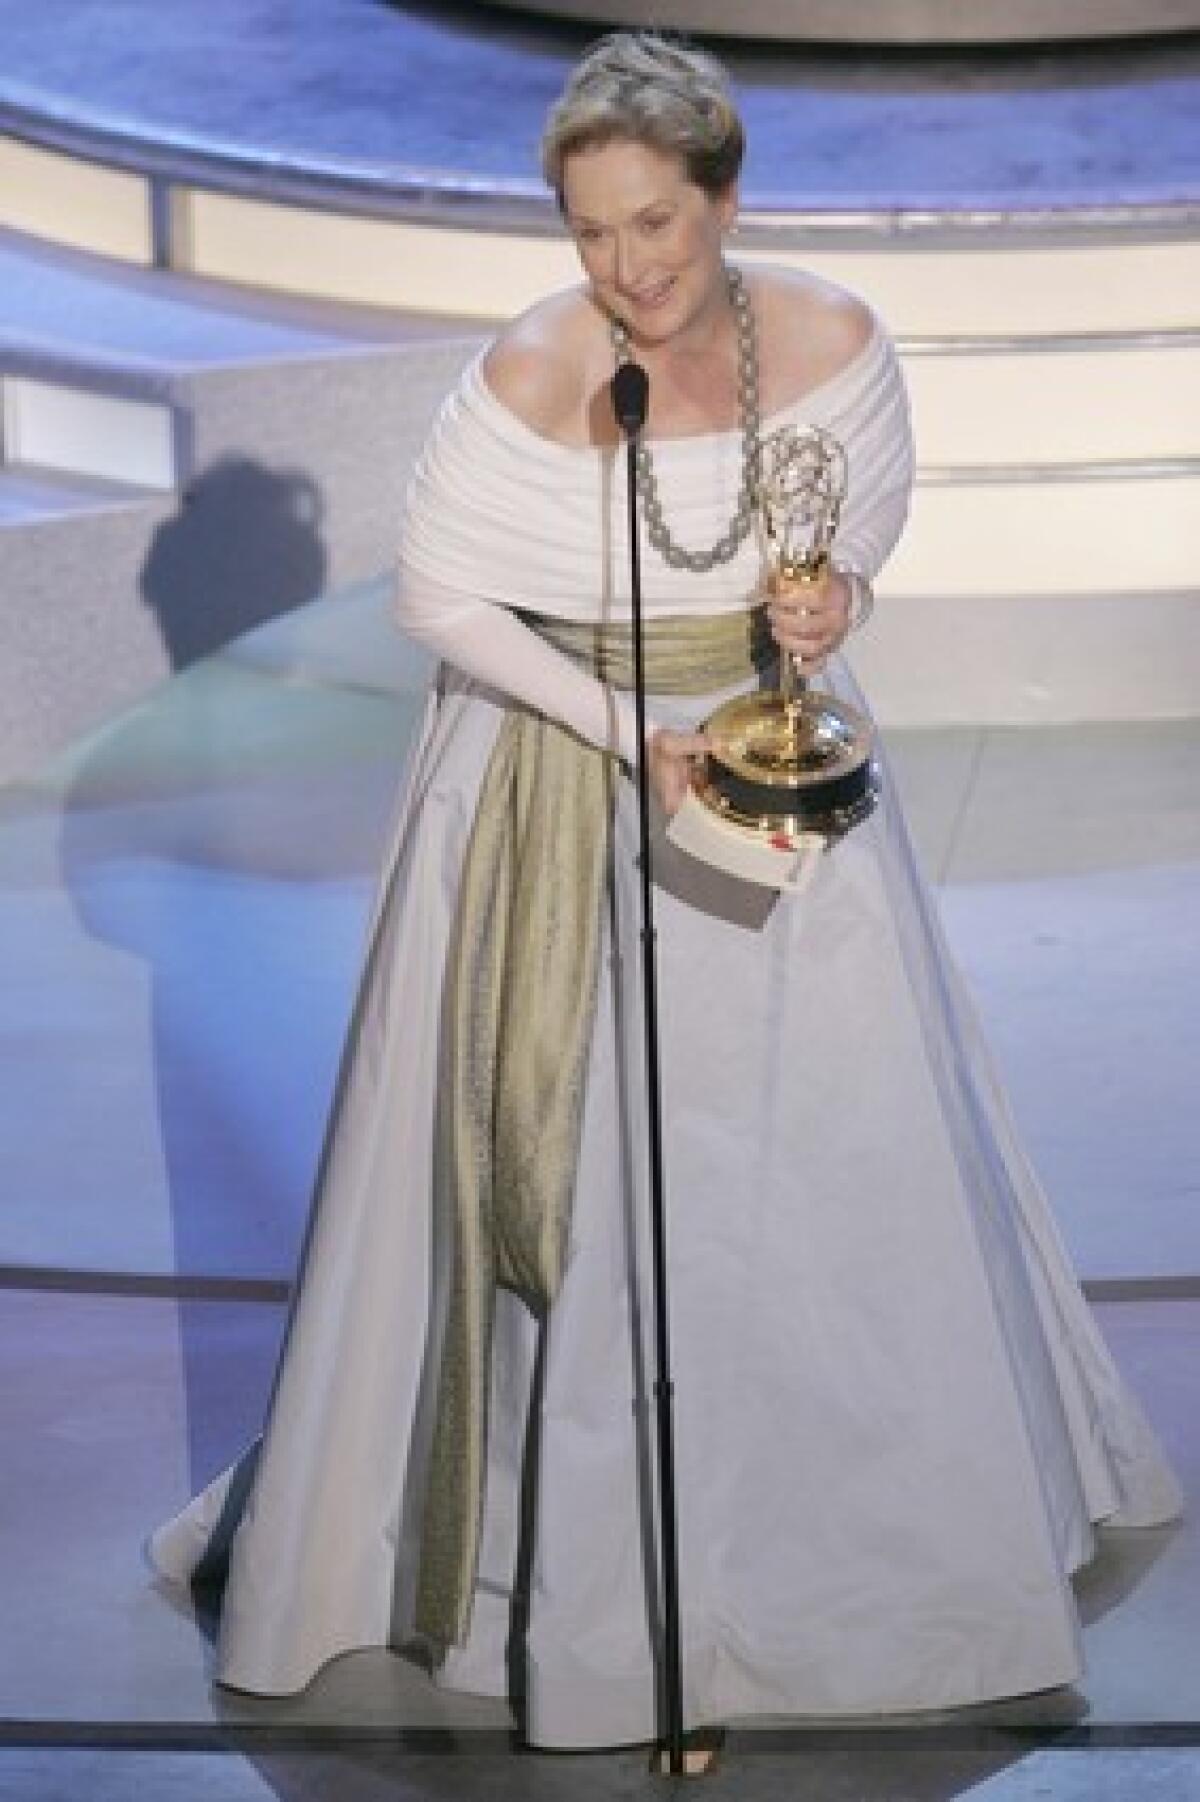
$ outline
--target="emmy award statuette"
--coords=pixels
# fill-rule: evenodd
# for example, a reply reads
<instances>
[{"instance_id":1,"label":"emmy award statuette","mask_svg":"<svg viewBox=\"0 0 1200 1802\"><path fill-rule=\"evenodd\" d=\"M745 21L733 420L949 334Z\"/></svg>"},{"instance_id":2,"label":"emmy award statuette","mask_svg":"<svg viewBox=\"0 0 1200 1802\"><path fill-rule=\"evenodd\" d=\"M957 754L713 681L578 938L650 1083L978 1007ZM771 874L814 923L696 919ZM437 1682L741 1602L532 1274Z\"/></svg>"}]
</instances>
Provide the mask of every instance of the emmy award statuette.
<instances>
[{"instance_id":1,"label":"emmy award statuette","mask_svg":"<svg viewBox=\"0 0 1200 1802\"><path fill-rule=\"evenodd\" d=\"M792 656L783 654L778 688L759 690L726 703L705 723L713 745L696 792L700 801L718 820L782 849L802 833L817 833L836 839L868 816L875 804L870 721L844 702L814 689L798 677ZM776 594L818 584L825 576L846 488L846 455L838 440L822 429L785 427L761 444L757 501L765 556L767 592Z\"/></svg>"}]
</instances>

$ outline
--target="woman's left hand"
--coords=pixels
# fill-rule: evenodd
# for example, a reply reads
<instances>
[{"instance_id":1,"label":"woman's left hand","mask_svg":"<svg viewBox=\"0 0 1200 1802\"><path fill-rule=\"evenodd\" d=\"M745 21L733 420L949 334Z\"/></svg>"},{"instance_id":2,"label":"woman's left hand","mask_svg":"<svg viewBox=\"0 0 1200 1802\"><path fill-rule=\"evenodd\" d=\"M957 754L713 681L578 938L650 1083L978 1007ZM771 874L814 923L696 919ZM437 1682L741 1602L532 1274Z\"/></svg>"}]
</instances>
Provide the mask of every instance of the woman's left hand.
<instances>
[{"instance_id":1,"label":"woman's left hand","mask_svg":"<svg viewBox=\"0 0 1200 1802\"><path fill-rule=\"evenodd\" d=\"M647 750L649 779L662 810L668 819L673 817L686 798L694 777L703 766L711 743L703 732L687 732L658 728L648 738Z\"/></svg>"},{"instance_id":2,"label":"woman's left hand","mask_svg":"<svg viewBox=\"0 0 1200 1802\"><path fill-rule=\"evenodd\" d=\"M783 652L794 655L799 673L805 677L819 673L830 653L839 648L849 632L852 598L850 583L845 576L828 568L816 582L800 581L773 572L768 582L767 613L775 641Z\"/></svg>"}]
</instances>

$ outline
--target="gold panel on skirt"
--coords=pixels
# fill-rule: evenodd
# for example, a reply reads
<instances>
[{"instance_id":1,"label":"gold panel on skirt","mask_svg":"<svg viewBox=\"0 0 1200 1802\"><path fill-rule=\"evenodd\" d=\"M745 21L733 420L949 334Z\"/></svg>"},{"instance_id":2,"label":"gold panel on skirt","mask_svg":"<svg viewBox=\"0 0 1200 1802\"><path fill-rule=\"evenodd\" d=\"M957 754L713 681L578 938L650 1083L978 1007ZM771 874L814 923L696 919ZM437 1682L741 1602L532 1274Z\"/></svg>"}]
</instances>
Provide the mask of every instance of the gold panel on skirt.
<instances>
[{"instance_id":1,"label":"gold panel on skirt","mask_svg":"<svg viewBox=\"0 0 1200 1802\"><path fill-rule=\"evenodd\" d=\"M538 1316L551 1305L560 1284L569 1223L598 976L602 909L607 877L616 759L543 716L514 705L504 716L485 772L464 862L446 972L447 1073L439 1099L436 1206L446 1210L452 1244L449 1297L423 1521L415 1621L417 1630L443 1645L464 1642L470 1626L482 1521L494 1290L499 1285L516 1292ZM647 690L659 694L707 693L730 687L769 667L776 655L762 607L739 612L653 620L643 633ZM614 688L632 687L631 628L525 614L524 622Z\"/></svg>"}]
</instances>

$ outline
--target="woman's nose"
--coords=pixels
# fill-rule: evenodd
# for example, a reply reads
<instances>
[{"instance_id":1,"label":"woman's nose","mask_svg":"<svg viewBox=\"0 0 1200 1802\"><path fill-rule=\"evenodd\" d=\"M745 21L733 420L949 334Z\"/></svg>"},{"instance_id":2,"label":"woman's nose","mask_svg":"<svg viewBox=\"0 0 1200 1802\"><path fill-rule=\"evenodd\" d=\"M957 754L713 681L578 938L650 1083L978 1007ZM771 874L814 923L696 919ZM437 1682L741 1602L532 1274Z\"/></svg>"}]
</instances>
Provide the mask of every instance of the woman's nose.
<instances>
[{"instance_id":1,"label":"woman's nose","mask_svg":"<svg viewBox=\"0 0 1200 1802\"><path fill-rule=\"evenodd\" d=\"M617 283L622 289L629 289L636 286L643 264L643 260L640 248L632 238L617 237L615 244L615 271Z\"/></svg>"}]
</instances>

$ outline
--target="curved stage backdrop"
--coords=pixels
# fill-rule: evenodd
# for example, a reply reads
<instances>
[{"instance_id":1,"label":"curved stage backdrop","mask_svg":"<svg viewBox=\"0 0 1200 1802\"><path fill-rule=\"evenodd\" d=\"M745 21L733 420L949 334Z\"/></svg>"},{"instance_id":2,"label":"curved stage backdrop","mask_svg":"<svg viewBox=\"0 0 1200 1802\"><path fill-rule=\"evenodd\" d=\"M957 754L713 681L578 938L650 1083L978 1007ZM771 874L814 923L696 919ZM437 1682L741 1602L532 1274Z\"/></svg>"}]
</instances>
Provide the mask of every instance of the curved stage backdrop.
<instances>
[{"instance_id":1,"label":"curved stage backdrop","mask_svg":"<svg viewBox=\"0 0 1200 1802\"><path fill-rule=\"evenodd\" d=\"M1200 0L746 0L732 9L725 0L658 0L651 13L655 27L742 38L756 37L798 42L904 44L1004 43L1128 36L1200 30ZM646 25L649 21L643 0L560 0L531 9L526 0L484 0L485 4L564 18L627 26Z\"/></svg>"}]
</instances>

